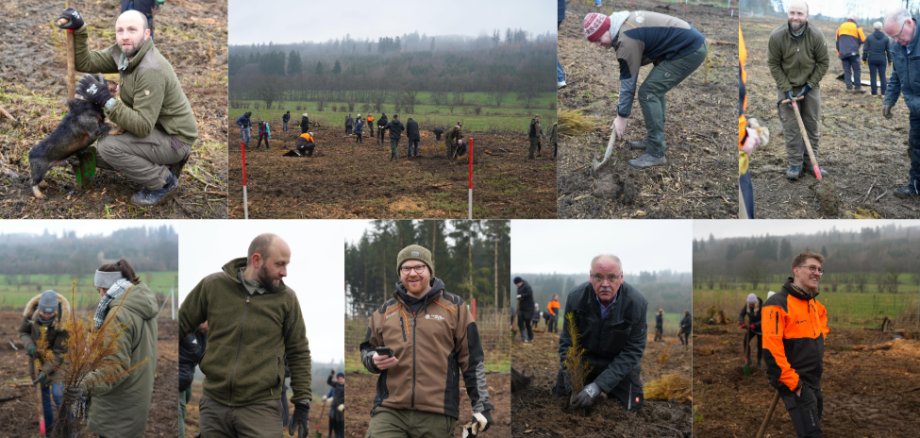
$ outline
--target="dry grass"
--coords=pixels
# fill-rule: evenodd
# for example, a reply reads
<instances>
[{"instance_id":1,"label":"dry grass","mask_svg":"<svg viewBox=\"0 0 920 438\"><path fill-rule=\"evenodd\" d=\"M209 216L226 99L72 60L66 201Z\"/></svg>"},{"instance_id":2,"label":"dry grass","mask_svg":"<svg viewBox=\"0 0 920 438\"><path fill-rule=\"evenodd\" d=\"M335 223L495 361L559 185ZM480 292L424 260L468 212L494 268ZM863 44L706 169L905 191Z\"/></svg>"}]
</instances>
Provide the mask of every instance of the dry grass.
<instances>
[{"instance_id":1,"label":"dry grass","mask_svg":"<svg viewBox=\"0 0 920 438\"><path fill-rule=\"evenodd\" d=\"M664 400L681 402L686 401L692 401L690 381L686 377L676 373L669 373L664 375L660 378L647 383L644 388L644 394L647 399Z\"/></svg>"},{"instance_id":2,"label":"dry grass","mask_svg":"<svg viewBox=\"0 0 920 438\"><path fill-rule=\"evenodd\" d=\"M576 135L583 135L596 129L597 122L593 119L587 116L580 110L564 109L559 111L558 116L558 134L565 135L571 136Z\"/></svg>"}]
</instances>

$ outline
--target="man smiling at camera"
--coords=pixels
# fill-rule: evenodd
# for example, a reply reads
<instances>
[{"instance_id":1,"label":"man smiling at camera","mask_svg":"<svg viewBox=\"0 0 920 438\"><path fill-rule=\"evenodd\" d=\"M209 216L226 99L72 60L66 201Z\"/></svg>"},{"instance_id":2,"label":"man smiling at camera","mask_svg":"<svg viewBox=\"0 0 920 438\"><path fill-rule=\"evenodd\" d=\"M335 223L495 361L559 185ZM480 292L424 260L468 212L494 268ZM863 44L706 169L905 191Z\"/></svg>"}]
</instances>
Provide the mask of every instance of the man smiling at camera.
<instances>
[{"instance_id":1,"label":"man smiling at camera","mask_svg":"<svg viewBox=\"0 0 920 438\"><path fill-rule=\"evenodd\" d=\"M399 277L394 295L374 312L370 318L365 341L360 346L363 365L371 372L379 375L368 435L375 438L432 437L451 437L459 414L459 380L462 375L473 412L473 419L464 426L464 436L477 435L490 427L492 407L487 387L483 352L477 327L466 305L460 297L446 291L443 282L434 275L434 265L430 250L418 245L409 245L398 253L396 267Z\"/></svg>"},{"instance_id":2,"label":"man smiling at camera","mask_svg":"<svg viewBox=\"0 0 920 438\"><path fill-rule=\"evenodd\" d=\"M628 410L640 409L644 400L642 384L640 378L640 364L646 344L646 318L647 302L640 292L625 282L620 258L613 255L600 255L593 258L588 282L578 286L568 294L564 316L571 314L579 334L580 347L584 348L584 358L588 367L588 373L582 390L570 396L570 404L576 407L589 408L595 403L601 392L617 400ZM559 350L561 368L554 391L555 395L564 396L572 392L565 365L568 349L573 344L568 328L570 321L566 316L560 337Z\"/></svg>"},{"instance_id":3,"label":"man smiling at camera","mask_svg":"<svg viewBox=\"0 0 920 438\"><path fill-rule=\"evenodd\" d=\"M823 256L806 251L794 258L792 265L793 276L788 278L781 291L770 297L763 305L761 323L763 335L763 345L769 381L779 392L789 413L798 437L822 437L821 422L823 411L823 397L820 384L822 374L825 338L829 331L827 323L827 313L825 308L816 298L823 273Z\"/></svg>"}]
</instances>

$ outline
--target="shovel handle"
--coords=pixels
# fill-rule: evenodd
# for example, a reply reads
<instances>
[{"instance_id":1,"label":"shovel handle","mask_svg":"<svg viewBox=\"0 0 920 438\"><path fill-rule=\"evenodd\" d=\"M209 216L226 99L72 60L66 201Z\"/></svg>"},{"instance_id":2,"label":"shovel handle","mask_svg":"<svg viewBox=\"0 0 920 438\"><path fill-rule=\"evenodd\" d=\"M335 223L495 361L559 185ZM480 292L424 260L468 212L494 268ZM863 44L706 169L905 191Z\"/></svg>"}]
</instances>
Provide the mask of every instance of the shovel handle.
<instances>
[{"instance_id":1,"label":"shovel handle","mask_svg":"<svg viewBox=\"0 0 920 438\"><path fill-rule=\"evenodd\" d=\"M793 109L800 129L813 170L814 175L819 182L822 178L822 176L809 139L807 130L806 129L796 100L800 100L804 97L799 98L794 98L789 102Z\"/></svg>"},{"instance_id":2,"label":"shovel handle","mask_svg":"<svg viewBox=\"0 0 920 438\"><path fill-rule=\"evenodd\" d=\"M772 401L765 417L757 433L756 438L763 438L766 428L772 417L780 397L779 392L780 391L776 391L774 397Z\"/></svg>"}]
</instances>

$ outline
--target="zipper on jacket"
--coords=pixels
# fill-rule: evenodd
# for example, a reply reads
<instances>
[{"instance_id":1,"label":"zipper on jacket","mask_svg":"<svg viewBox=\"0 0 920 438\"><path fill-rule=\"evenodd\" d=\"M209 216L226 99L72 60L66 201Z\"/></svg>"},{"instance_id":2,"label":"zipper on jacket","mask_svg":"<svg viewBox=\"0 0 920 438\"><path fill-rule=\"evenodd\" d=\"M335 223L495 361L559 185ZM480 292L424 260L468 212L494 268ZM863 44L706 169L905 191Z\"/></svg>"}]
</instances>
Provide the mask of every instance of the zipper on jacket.
<instances>
[{"instance_id":1,"label":"zipper on jacket","mask_svg":"<svg viewBox=\"0 0 920 438\"><path fill-rule=\"evenodd\" d=\"M240 359L240 355L242 343L243 329L248 312L250 302L252 297L248 295L248 291L246 291L247 295L245 301L244 311L241 319L240 320L240 333L238 339L236 357L234 364L233 371L230 380L230 403L233 404L233 398L234 382Z\"/></svg>"},{"instance_id":2,"label":"zipper on jacket","mask_svg":"<svg viewBox=\"0 0 920 438\"><path fill-rule=\"evenodd\" d=\"M774 311L773 310L773 314L775 315L775 332L773 333L778 333L778 328L779 316L778 312Z\"/></svg>"},{"instance_id":3,"label":"zipper on jacket","mask_svg":"<svg viewBox=\"0 0 920 438\"><path fill-rule=\"evenodd\" d=\"M815 317L816 319L816 310L813 309L814 305L814 301L813 299L809 301L809 321L812 328L814 337L817 338L817 333L815 329L816 325L816 321L814 320ZM815 316L814 318L812 316L812 310L814 310Z\"/></svg>"},{"instance_id":4,"label":"zipper on jacket","mask_svg":"<svg viewBox=\"0 0 920 438\"><path fill-rule=\"evenodd\" d=\"M405 322L404 318L401 314L400 317L400 326L403 339L404 342L407 342L407 335L405 327Z\"/></svg>"},{"instance_id":5,"label":"zipper on jacket","mask_svg":"<svg viewBox=\"0 0 920 438\"><path fill-rule=\"evenodd\" d=\"M411 403L410 407L415 408L416 369L416 330L417 312L413 315L412 324L412 333L413 337L412 346L412 382Z\"/></svg>"}]
</instances>

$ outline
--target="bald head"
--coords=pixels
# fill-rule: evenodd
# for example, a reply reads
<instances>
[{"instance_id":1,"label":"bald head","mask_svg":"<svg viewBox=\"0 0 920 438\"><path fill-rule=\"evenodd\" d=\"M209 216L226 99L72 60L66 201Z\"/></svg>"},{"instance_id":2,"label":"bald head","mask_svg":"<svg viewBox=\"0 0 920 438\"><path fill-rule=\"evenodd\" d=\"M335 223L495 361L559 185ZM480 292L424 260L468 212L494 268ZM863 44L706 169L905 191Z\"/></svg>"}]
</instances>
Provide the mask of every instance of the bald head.
<instances>
[{"instance_id":1,"label":"bald head","mask_svg":"<svg viewBox=\"0 0 920 438\"><path fill-rule=\"evenodd\" d=\"M622 267L620 259L617 256L608 254L602 254L594 257L591 261L591 268L593 272L595 265L601 263L614 263L621 269Z\"/></svg>"},{"instance_id":2,"label":"bald head","mask_svg":"<svg viewBox=\"0 0 920 438\"><path fill-rule=\"evenodd\" d=\"M256 237L251 243L248 251L247 264L244 275L247 280L257 280L266 290L278 290L282 280L286 275L286 269L290 261L291 252L287 243L275 234L265 233Z\"/></svg>"},{"instance_id":3,"label":"bald head","mask_svg":"<svg viewBox=\"0 0 920 438\"><path fill-rule=\"evenodd\" d=\"M807 17L809 11L809 7L806 1L802 0L791 0L788 5L787 9L790 11L794 9L794 8L804 12Z\"/></svg>"},{"instance_id":4,"label":"bald head","mask_svg":"<svg viewBox=\"0 0 920 438\"><path fill-rule=\"evenodd\" d=\"M148 28L147 23L148 25L146 16L140 12L135 10L127 10L120 15L116 21L116 28L121 24L126 26L130 25L134 25L138 27L142 30L146 30Z\"/></svg>"},{"instance_id":5,"label":"bald head","mask_svg":"<svg viewBox=\"0 0 920 438\"><path fill-rule=\"evenodd\" d=\"M248 249L247 258L251 261L254 254L258 253L264 258L269 256L270 249L276 249L283 248L289 250L289 248L286 242L276 235L272 233L262 233L252 240Z\"/></svg>"},{"instance_id":6,"label":"bald head","mask_svg":"<svg viewBox=\"0 0 920 438\"><path fill-rule=\"evenodd\" d=\"M126 56L131 57L135 55L150 36L147 19L142 13L134 10L129 10L121 14L116 21L116 42Z\"/></svg>"}]
</instances>

